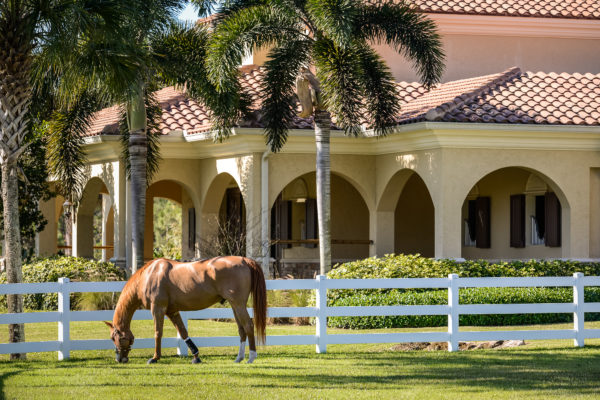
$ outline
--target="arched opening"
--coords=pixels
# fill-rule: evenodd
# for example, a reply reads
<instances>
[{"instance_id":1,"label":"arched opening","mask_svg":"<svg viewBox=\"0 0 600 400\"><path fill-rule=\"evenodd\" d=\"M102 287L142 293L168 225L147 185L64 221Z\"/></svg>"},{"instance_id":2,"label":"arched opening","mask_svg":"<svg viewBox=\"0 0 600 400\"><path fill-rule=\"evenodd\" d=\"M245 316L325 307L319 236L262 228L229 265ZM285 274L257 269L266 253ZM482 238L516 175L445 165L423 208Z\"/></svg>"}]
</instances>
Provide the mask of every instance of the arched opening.
<instances>
[{"instance_id":1,"label":"arched opening","mask_svg":"<svg viewBox=\"0 0 600 400\"><path fill-rule=\"evenodd\" d=\"M564 229L569 216L569 208L563 193L550 179L536 171L520 167L509 167L494 171L479 180L472 188L464 200L461 211L462 229L462 257L469 259L483 258L491 259L560 258L563 254L563 244L567 239L568 229Z\"/></svg>"},{"instance_id":2,"label":"arched opening","mask_svg":"<svg viewBox=\"0 0 600 400\"><path fill-rule=\"evenodd\" d=\"M424 182L418 174L413 173L407 181L398 199L394 213L394 253L414 254L418 253L426 257L433 257L435 249L434 246L434 227L435 223L434 218L434 205L428 190Z\"/></svg>"},{"instance_id":3,"label":"arched opening","mask_svg":"<svg viewBox=\"0 0 600 400\"><path fill-rule=\"evenodd\" d=\"M86 184L80 201L77 207L76 230L73 234L75 237L73 241L74 255L101 260L107 260L113 255L114 233L114 213L109 192L105 184L100 178L94 177ZM67 235L64 214L62 208L58 223L58 239L59 249L64 248L66 242L65 237Z\"/></svg>"},{"instance_id":4,"label":"arched opening","mask_svg":"<svg viewBox=\"0 0 600 400\"><path fill-rule=\"evenodd\" d=\"M435 250L435 219L434 205L428 187L419 174L409 169L402 169L394 174L386 186L378 203L377 214L376 236L375 241L377 255L381 256L388 253L420 254L427 257L433 257Z\"/></svg>"},{"instance_id":5,"label":"arched opening","mask_svg":"<svg viewBox=\"0 0 600 400\"><path fill-rule=\"evenodd\" d=\"M298 177L290 182L278 195L271 209L271 240L275 243L271 249L271 256L275 259L274 276L285 276L290 275L297 278L312 278L319 268L318 229L316 195L316 174L312 172ZM331 173L331 214L332 264L369 257L369 210L364 200L356 188L348 180L335 173Z\"/></svg>"},{"instance_id":6,"label":"arched opening","mask_svg":"<svg viewBox=\"0 0 600 400\"><path fill-rule=\"evenodd\" d=\"M224 255L246 255L246 235L247 223L245 202L241 191L235 179L227 173L220 173L212 182L207 192L202 211L203 227L200 244L200 252L202 257L210 257Z\"/></svg>"},{"instance_id":7,"label":"arched opening","mask_svg":"<svg viewBox=\"0 0 600 400\"><path fill-rule=\"evenodd\" d=\"M149 260L160 257L178 260L189 260L195 257L196 243L196 234L195 209L192 199L184 186L177 182L170 180L163 180L152 183L146 190L146 210L144 242L144 260Z\"/></svg>"}]
</instances>

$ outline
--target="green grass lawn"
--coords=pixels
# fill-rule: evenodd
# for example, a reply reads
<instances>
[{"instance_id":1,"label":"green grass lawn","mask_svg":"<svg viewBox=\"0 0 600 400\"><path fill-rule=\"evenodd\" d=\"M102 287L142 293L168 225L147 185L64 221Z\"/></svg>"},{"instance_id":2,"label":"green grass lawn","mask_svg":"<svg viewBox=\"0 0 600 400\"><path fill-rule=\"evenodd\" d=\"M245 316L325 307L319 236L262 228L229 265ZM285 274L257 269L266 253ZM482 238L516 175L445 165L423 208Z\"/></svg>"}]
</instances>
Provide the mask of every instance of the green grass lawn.
<instances>
[{"instance_id":1,"label":"green grass lawn","mask_svg":"<svg viewBox=\"0 0 600 400\"><path fill-rule=\"evenodd\" d=\"M10 362L7 355L0 356L0 397L8 399L177 399L181 398L236 399L258 398L263 399L351 399L355 398L394 399L497 399L600 398L600 339L587 340L585 348L574 348L572 340L550 341L532 341L520 348L497 350L480 350L451 353L444 351L391 351L392 344L346 345L329 345L327 354L315 354L314 346L263 347L258 349L259 357L254 364L233 364L238 348L200 348L203 364L191 365L190 358L177 358L174 349L165 349L162 360L156 365L145 365L146 360L154 353L151 349L135 349L131 351L129 364L121 365L114 362L114 351L72 351L70 360L58 362L56 353L32 353L25 362ZM214 336L237 335L237 329L232 322L189 321L191 336ZM100 322L71 323L72 339L108 338L108 329ZM27 341L56 340L57 323L26 325ZM271 335L290 334L314 334L314 326L279 326L268 326L267 333ZM153 336L152 321L133 321L132 329L137 338ZM572 324L530 327L515 327L509 329L572 329ZM174 336L174 328L166 323L164 336ZM0 342L7 342L7 330L5 325L0 335ZM585 324L589 328L600 328L600 322ZM478 327L474 328L461 327L462 330L496 329ZM349 333L339 329L329 329L329 333ZM446 330L442 328L424 328L417 331ZM384 332L405 331L409 329L393 329Z\"/></svg>"}]
</instances>

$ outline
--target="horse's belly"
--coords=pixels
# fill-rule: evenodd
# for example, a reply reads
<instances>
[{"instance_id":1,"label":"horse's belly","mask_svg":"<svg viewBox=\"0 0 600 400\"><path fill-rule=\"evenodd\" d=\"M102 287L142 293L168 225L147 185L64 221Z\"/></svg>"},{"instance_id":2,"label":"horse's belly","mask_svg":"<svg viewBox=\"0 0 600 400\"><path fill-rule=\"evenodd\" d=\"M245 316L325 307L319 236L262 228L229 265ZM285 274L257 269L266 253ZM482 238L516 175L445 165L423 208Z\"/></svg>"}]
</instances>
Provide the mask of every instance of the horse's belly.
<instances>
[{"instance_id":1,"label":"horse's belly","mask_svg":"<svg viewBox=\"0 0 600 400\"><path fill-rule=\"evenodd\" d=\"M169 308L175 308L180 311L191 311L204 309L209 307L222 300L221 296L215 295L211 295L209 296L205 295L197 296L191 294L187 296L182 296L172 301Z\"/></svg>"}]
</instances>

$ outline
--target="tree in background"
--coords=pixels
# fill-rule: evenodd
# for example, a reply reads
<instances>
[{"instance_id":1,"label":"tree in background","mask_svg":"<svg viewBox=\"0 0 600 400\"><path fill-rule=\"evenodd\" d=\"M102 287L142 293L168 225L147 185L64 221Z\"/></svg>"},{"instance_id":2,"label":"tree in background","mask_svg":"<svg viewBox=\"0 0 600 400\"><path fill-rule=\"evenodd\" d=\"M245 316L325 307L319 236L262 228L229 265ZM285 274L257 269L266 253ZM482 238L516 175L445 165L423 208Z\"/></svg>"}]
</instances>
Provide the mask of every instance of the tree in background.
<instances>
[{"instance_id":1,"label":"tree in background","mask_svg":"<svg viewBox=\"0 0 600 400\"><path fill-rule=\"evenodd\" d=\"M153 225L154 245L153 254L155 258L165 257L171 259L180 260L182 256L181 254L182 244L182 209L181 205L174 201L163 198L154 198L154 217Z\"/></svg>"},{"instance_id":2,"label":"tree in background","mask_svg":"<svg viewBox=\"0 0 600 400\"><path fill-rule=\"evenodd\" d=\"M28 144L26 137L32 126L31 104L34 99L32 83L38 74L54 73L61 76L61 82L71 81L70 69L65 67L87 67L76 58L82 54L91 55L104 63L121 57L118 49L108 43L118 43L120 19L127 11L124 2L107 0L41 0L37 1L5 0L0 3L0 164L2 175L2 195L4 224L5 256L8 283L21 282L22 249L19 218L19 204L18 163ZM17 342L24 340L24 324L9 324L9 342ZM23 311L22 295L8 295L8 312L15 313ZM34 58L40 58L43 52L49 69L34 71ZM95 65L87 75L87 81L94 81L99 75L100 70ZM25 358L25 354L12 354L11 359ZM125 74L122 79L127 82L131 78ZM68 92L60 100L67 102Z\"/></svg>"},{"instance_id":3,"label":"tree in background","mask_svg":"<svg viewBox=\"0 0 600 400\"><path fill-rule=\"evenodd\" d=\"M321 274L325 274L331 266L330 205L330 166L329 153L330 131L333 115L336 126L353 136L363 135L364 129L372 130L375 135L385 135L395 125L400 106L395 82L386 64L371 47L372 43L384 43L411 60L425 86L429 87L440 81L444 66L441 41L433 22L406 3L385 2L371 3L358 0L236 0L226 3L221 9L211 41L208 63L210 78L218 90L233 91L239 79L239 66L246 55L258 48L270 48L261 89L261 104L266 140L273 152L280 151L287 139L288 131L297 113L298 100L302 108L300 117L313 116L317 149L317 199Z\"/></svg>"}]
</instances>

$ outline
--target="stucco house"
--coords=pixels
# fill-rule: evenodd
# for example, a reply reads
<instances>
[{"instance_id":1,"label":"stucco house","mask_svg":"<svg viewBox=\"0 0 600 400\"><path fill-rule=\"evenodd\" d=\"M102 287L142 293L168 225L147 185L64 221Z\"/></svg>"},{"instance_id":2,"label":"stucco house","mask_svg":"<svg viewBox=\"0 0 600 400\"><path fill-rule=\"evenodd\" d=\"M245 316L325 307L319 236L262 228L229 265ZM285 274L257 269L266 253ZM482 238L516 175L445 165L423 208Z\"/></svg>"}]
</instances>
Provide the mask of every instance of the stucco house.
<instances>
[{"instance_id":1,"label":"stucco house","mask_svg":"<svg viewBox=\"0 0 600 400\"><path fill-rule=\"evenodd\" d=\"M429 257L504 259L555 258L583 259L600 258L600 3L595 0L410 0L437 22L448 59L443 83L428 92L417 82L408 62L384 46L375 46L394 73L404 100L395 130L387 137L348 137L333 131L331 141L333 262L339 262L390 253L418 253ZM311 277L318 269L318 248L309 239L316 238L315 205L315 145L311 119L299 119L281 153L269 153L262 133L260 117L241 123L231 138L221 144L213 142L206 108L171 86L156 92L162 108L161 139L162 165L147 191L145 256L152 258L152 198L166 197L182 204L182 259L202 257L202 243L215 234L216 220L233 218L245 225L247 255L256 258L272 274ZM128 203L130 199L117 133L118 109L114 107L98 112L88 138L89 178L73 230L73 254L81 256L92 256L92 213L101 194L103 211L103 245L114 246L102 255L122 265L131 265L131 238ZM57 222L63 206L60 198L40 205L49 222L39 239L40 256L57 252ZM243 68L242 86L255 97L259 93L265 52L256 52L247 59Z\"/></svg>"}]
</instances>

